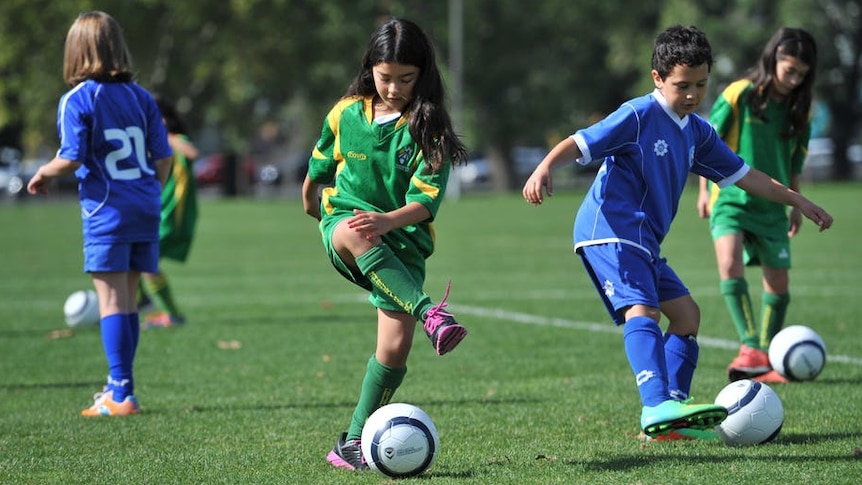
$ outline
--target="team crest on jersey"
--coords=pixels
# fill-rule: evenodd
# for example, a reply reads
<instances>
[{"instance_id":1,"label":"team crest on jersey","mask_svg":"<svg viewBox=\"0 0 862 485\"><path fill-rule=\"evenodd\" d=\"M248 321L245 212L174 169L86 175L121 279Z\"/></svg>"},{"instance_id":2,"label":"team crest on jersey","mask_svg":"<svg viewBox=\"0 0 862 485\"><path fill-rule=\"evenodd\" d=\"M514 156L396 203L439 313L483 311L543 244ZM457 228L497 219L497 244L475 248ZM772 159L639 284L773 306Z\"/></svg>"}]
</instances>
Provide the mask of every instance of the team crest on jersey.
<instances>
[{"instance_id":1,"label":"team crest on jersey","mask_svg":"<svg viewBox=\"0 0 862 485\"><path fill-rule=\"evenodd\" d=\"M615 293L614 287L613 283L610 280L606 280L603 286L604 292L608 297L613 297Z\"/></svg>"},{"instance_id":2,"label":"team crest on jersey","mask_svg":"<svg viewBox=\"0 0 862 485\"><path fill-rule=\"evenodd\" d=\"M654 153L659 157L665 156L668 152L668 143L663 139L658 139L654 144Z\"/></svg>"},{"instance_id":3,"label":"team crest on jersey","mask_svg":"<svg viewBox=\"0 0 862 485\"><path fill-rule=\"evenodd\" d=\"M695 148L693 145L690 147L689 154L689 158L688 163L690 169L693 165L693 162L695 154Z\"/></svg>"},{"instance_id":4,"label":"team crest on jersey","mask_svg":"<svg viewBox=\"0 0 862 485\"><path fill-rule=\"evenodd\" d=\"M410 172L410 168L409 164L413 157L414 151L414 146L409 146L398 150L396 157L397 165L398 169L406 172Z\"/></svg>"}]
</instances>

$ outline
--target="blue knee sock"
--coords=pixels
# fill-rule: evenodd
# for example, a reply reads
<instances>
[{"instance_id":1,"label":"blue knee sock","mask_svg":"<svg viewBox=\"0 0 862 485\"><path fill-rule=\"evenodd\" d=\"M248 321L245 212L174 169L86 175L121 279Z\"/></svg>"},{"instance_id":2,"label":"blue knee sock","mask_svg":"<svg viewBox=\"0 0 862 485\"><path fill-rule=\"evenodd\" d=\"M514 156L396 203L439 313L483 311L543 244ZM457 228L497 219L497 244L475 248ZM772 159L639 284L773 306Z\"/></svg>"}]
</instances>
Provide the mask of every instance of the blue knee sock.
<instances>
[{"instance_id":1,"label":"blue knee sock","mask_svg":"<svg viewBox=\"0 0 862 485\"><path fill-rule=\"evenodd\" d=\"M121 402L129 395L133 394L134 386L132 376L132 365L134 353L133 338L128 316L127 314L114 314L101 318L100 325L103 346L109 368L108 383L108 391L113 391L113 397L115 401Z\"/></svg>"},{"instance_id":2,"label":"blue knee sock","mask_svg":"<svg viewBox=\"0 0 862 485\"><path fill-rule=\"evenodd\" d=\"M694 336L683 336L667 333L664 337L665 356L668 373L668 386L671 397L678 400L686 400L689 396L693 375L697 364L699 353L699 347Z\"/></svg>"},{"instance_id":3,"label":"blue knee sock","mask_svg":"<svg viewBox=\"0 0 862 485\"><path fill-rule=\"evenodd\" d=\"M668 390L667 373L664 344L661 330L656 322L646 316L638 316L627 321L624 326L624 341L625 351L636 380L643 406L655 406L671 398Z\"/></svg>"}]
</instances>

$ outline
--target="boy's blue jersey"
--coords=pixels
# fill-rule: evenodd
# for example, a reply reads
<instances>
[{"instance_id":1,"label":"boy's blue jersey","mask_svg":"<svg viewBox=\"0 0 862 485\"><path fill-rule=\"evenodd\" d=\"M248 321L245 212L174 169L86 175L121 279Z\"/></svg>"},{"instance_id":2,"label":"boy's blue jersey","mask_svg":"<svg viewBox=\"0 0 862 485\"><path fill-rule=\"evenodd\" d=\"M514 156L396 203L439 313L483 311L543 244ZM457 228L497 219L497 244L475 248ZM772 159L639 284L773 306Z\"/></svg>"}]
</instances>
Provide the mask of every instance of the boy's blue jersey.
<instances>
[{"instance_id":1,"label":"boy's blue jersey","mask_svg":"<svg viewBox=\"0 0 862 485\"><path fill-rule=\"evenodd\" d=\"M82 209L84 243L141 242L157 242L159 238L160 198L161 189L154 161L172 155L163 121L158 107L150 94L136 83L104 83L88 80L75 86L61 98L58 111L58 128L61 144L56 156L83 164L76 172Z\"/></svg>"},{"instance_id":2,"label":"boy's blue jersey","mask_svg":"<svg viewBox=\"0 0 862 485\"><path fill-rule=\"evenodd\" d=\"M584 156L578 163L588 163L593 160L605 159L577 215L574 228L575 247L612 242L618 242L638 247L658 258L660 245L669 230L690 172L706 177L722 187L735 183L749 171L748 165L727 147L707 121L695 114L681 118L673 112L657 89L652 93L626 102L602 121L575 133L573 137Z\"/></svg>"}]
</instances>

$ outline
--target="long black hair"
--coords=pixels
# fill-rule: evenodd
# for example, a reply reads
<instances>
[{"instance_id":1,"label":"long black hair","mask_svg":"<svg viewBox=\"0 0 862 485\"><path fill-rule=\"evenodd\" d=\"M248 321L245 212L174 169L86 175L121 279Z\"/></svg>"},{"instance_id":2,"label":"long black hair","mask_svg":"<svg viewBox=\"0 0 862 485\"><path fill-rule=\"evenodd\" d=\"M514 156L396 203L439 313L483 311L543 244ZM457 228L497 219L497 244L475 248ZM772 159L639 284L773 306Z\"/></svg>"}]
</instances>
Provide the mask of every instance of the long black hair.
<instances>
[{"instance_id":1,"label":"long black hair","mask_svg":"<svg viewBox=\"0 0 862 485\"><path fill-rule=\"evenodd\" d=\"M788 137L796 136L804 132L808 124L813 94L817 57L816 41L809 32L801 28L781 27L767 43L757 64L748 70L745 77L754 84L746 100L755 115L764 120L764 113L769 97L769 87L774 81L777 61L784 56L795 57L810 67L801 84L787 96L786 102L789 108L785 125L782 129L782 135Z\"/></svg>"},{"instance_id":2,"label":"long black hair","mask_svg":"<svg viewBox=\"0 0 862 485\"><path fill-rule=\"evenodd\" d=\"M180 115L173 101L163 95L156 93L154 98L164 120L167 132L169 133L176 134L189 135L188 130L184 121Z\"/></svg>"},{"instance_id":3,"label":"long black hair","mask_svg":"<svg viewBox=\"0 0 862 485\"><path fill-rule=\"evenodd\" d=\"M373 33L361 62L359 72L348 88L345 96L371 96L376 94L372 68L379 63L394 63L419 67L419 76L413 90L412 98L405 109L411 135L416 141L429 164L435 171L448 161L455 164L467 161L467 149L454 131L449 114L446 109L443 82L436 63L434 48L427 36L417 24L406 19L393 18L381 26Z\"/></svg>"}]
</instances>

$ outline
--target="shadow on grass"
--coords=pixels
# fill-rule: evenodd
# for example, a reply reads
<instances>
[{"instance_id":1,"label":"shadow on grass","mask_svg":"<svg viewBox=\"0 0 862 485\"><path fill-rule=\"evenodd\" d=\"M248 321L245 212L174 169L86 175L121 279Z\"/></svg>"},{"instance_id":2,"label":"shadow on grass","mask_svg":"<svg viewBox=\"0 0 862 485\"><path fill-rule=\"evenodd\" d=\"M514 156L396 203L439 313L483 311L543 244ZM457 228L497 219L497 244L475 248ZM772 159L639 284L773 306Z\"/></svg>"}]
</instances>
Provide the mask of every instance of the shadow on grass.
<instances>
[{"instance_id":1,"label":"shadow on grass","mask_svg":"<svg viewBox=\"0 0 862 485\"><path fill-rule=\"evenodd\" d=\"M358 314L335 314L331 315L311 314L302 315L285 312L280 314L255 316L239 315L223 315L216 317L210 317L206 318L207 324L214 323L226 323L230 324L240 322L245 326L250 325L284 325L314 323L312 324L329 323L343 324L346 323L359 323L376 322L377 316L372 310L371 312Z\"/></svg>"},{"instance_id":2,"label":"shadow on grass","mask_svg":"<svg viewBox=\"0 0 862 485\"><path fill-rule=\"evenodd\" d=\"M836 440L849 439L854 439L858 440L862 438L862 434L858 433L796 433L792 434L786 433L781 433L777 441L769 446L797 445L802 444L817 444Z\"/></svg>"},{"instance_id":3,"label":"shadow on grass","mask_svg":"<svg viewBox=\"0 0 862 485\"><path fill-rule=\"evenodd\" d=\"M712 463L727 463L731 465L740 459L736 454L726 456L726 449L735 450L745 454L745 460L757 460L772 463L778 462L795 463L859 462L860 458L855 452L849 450L847 454L833 455L813 454L809 456L788 456L782 448L788 446L797 447L801 444L818 444L838 440L859 439L862 434L858 433L801 433L799 434L782 434L778 441L754 447L722 447L722 455L699 453L695 455L676 455L670 456L642 455L622 456L599 459L575 460L567 461L568 465L581 467L589 471L626 471L631 469L655 466L657 461L666 460L675 463L686 462L695 465L708 461ZM770 453L769 449L774 449L775 453ZM757 450L756 454L747 451Z\"/></svg>"},{"instance_id":4,"label":"shadow on grass","mask_svg":"<svg viewBox=\"0 0 862 485\"><path fill-rule=\"evenodd\" d=\"M184 408L183 412L192 413L226 412L249 411L270 411L300 409L333 409L337 408L354 409L356 402L306 402L302 403L253 404L190 405ZM532 405L542 401L537 399L525 399L515 398L511 399L438 400L414 402L418 407L445 405L463 406L468 405ZM159 409L147 408L147 414L159 414Z\"/></svg>"},{"instance_id":5,"label":"shadow on grass","mask_svg":"<svg viewBox=\"0 0 862 485\"><path fill-rule=\"evenodd\" d=\"M694 456L683 456L679 455L667 456L647 456L641 455L625 456L603 459L581 461L577 460L569 461L568 465L579 467L591 472L622 471L660 466L661 461L666 461L678 466L682 464L699 465L707 461L713 464L720 463L725 463L730 466L739 462L740 456L723 456L699 454ZM775 454L746 455L746 461L763 461L771 464L776 462L799 463L854 462L860 460L849 453L830 456L820 454L808 456L779 456Z\"/></svg>"},{"instance_id":6,"label":"shadow on grass","mask_svg":"<svg viewBox=\"0 0 862 485\"><path fill-rule=\"evenodd\" d=\"M0 390L12 392L17 392L35 390L58 389L81 388L96 388L104 383L104 380L100 383L95 381L90 381L86 382L47 383L19 384L10 384L0 385Z\"/></svg>"},{"instance_id":7,"label":"shadow on grass","mask_svg":"<svg viewBox=\"0 0 862 485\"><path fill-rule=\"evenodd\" d=\"M57 338L69 338L74 336L75 330L68 327L60 327L56 328L38 328L15 330L4 330L0 331L0 339L15 339L34 338L43 339L47 337L50 338L52 334L57 334Z\"/></svg>"}]
</instances>

